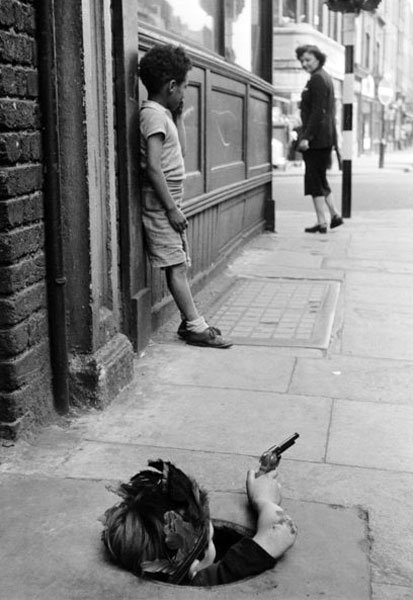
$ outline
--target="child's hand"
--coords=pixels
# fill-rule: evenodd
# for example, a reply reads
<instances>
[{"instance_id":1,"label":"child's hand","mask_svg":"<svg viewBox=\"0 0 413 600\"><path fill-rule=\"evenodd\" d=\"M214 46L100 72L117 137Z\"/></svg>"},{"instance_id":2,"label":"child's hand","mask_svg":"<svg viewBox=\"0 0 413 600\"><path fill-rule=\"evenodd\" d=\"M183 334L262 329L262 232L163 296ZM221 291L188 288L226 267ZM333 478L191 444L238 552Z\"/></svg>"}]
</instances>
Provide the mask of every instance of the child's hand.
<instances>
[{"instance_id":1,"label":"child's hand","mask_svg":"<svg viewBox=\"0 0 413 600\"><path fill-rule=\"evenodd\" d=\"M177 207L173 207L167 211L167 216L170 223L173 228L181 234L188 226L188 222L185 216L181 210Z\"/></svg>"},{"instance_id":2,"label":"child's hand","mask_svg":"<svg viewBox=\"0 0 413 600\"><path fill-rule=\"evenodd\" d=\"M177 107L173 112L173 118L175 119L177 117L182 115L184 106L184 100L181 100L178 106Z\"/></svg>"},{"instance_id":3,"label":"child's hand","mask_svg":"<svg viewBox=\"0 0 413 600\"><path fill-rule=\"evenodd\" d=\"M275 469L257 477L254 469L247 472L247 479L246 484L248 497L251 504L258 512L263 505L267 503L274 503L279 505L281 501L281 486L277 480L278 473Z\"/></svg>"}]
</instances>

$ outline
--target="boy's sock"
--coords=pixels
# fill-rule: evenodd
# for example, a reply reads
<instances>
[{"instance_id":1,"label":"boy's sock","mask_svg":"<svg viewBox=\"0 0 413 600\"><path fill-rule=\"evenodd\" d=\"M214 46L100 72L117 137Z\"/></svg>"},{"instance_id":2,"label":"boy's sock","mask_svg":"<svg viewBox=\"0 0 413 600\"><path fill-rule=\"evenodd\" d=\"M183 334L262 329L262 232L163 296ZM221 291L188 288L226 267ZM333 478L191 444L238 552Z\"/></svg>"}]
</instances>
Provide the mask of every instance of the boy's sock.
<instances>
[{"instance_id":1,"label":"boy's sock","mask_svg":"<svg viewBox=\"0 0 413 600\"><path fill-rule=\"evenodd\" d=\"M208 325L203 316L201 316L196 319L191 321L186 321L186 326L188 331L196 333L200 333L204 331L208 328Z\"/></svg>"}]
</instances>

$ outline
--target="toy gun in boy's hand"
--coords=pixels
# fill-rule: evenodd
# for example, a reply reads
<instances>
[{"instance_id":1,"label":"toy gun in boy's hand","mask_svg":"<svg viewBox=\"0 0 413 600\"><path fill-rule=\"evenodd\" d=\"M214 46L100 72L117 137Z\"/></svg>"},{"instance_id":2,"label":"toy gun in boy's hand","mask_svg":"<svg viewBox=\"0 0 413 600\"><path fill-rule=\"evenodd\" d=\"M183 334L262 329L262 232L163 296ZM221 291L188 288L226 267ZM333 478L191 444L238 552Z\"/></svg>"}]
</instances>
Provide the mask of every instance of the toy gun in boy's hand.
<instances>
[{"instance_id":1,"label":"toy gun in boy's hand","mask_svg":"<svg viewBox=\"0 0 413 600\"><path fill-rule=\"evenodd\" d=\"M272 446L266 451L262 455L259 460L260 466L257 476L261 475L275 469L278 465L281 459L282 453L294 444L296 439L299 437L299 433L295 433L281 443L281 444Z\"/></svg>"}]
</instances>

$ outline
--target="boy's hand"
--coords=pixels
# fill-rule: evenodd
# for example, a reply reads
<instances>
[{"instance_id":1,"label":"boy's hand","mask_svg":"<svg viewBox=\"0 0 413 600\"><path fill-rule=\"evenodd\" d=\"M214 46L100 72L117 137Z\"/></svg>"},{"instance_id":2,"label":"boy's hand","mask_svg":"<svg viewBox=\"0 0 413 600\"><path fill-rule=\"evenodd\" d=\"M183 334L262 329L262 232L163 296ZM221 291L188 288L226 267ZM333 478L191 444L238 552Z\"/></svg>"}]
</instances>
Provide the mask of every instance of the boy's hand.
<instances>
[{"instance_id":1,"label":"boy's hand","mask_svg":"<svg viewBox=\"0 0 413 600\"><path fill-rule=\"evenodd\" d=\"M188 226L188 222L185 216L181 210L177 206L167 210L167 216L170 223L173 228L181 234Z\"/></svg>"},{"instance_id":2,"label":"boy's hand","mask_svg":"<svg viewBox=\"0 0 413 600\"><path fill-rule=\"evenodd\" d=\"M179 104L172 114L174 119L177 117L182 115L183 113L184 104L184 100L181 100Z\"/></svg>"},{"instance_id":3,"label":"boy's hand","mask_svg":"<svg viewBox=\"0 0 413 600\"><path fill-rule=\"evenodd\" d=\"M255 470L249 470L247 474L247 479L246 484L249 501L253 508L259 512L260 508L267 503L274 503L279 505L281 501L281 486L277 480L278 473L275 469L257 477Z\"/></svg>"}]
</instances>

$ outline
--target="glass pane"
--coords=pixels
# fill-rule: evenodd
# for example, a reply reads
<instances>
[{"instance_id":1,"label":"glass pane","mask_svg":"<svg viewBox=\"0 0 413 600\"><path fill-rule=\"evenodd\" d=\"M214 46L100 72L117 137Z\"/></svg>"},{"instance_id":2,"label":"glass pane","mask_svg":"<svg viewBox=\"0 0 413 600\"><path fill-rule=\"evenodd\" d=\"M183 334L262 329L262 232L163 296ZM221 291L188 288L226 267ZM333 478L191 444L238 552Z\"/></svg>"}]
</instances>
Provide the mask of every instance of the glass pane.
<instances>
[{"instance_id":1,"label":"glass pane","mask_svg":"<svg viewBox=\"0 0 413 600\"><path fill-rule=\"evenodd\" d=\"M296 22L297 18L297 0L283 0L283 22L285 23Z\"/></svg>"},{"instance_id":2,"label":"glass pane","mask_svg":"<svg viewBox=\"0 0 413 600\"><path fill-rule=\"evenodd\" d=\"M261 15L261 4L260 0L225 0L225 55L226 59L237 64L254 73L260 75L261 56L262 48Z\"/></svg>"},{"instance_id":3,"label":"glass pane","mask_svg":"<svg viewBox=\"0 0 413 600\"><path fill-rule=\"evenodd\" d=\"M315 1L314 14L314 24L316 28L320 31L323 31L323 8L324 4L323 0L317 0Z\"/></svg>"},{"instance_id":4,"label":"glass pane","mask_svg":"<svg viewBox=\"0 0 413 600\"><path fill-rule=\"evenodd\" d=\"M184 114L186 133L186 141L185 170L187 175L201 170L200 145L200 132L201 90L199 86L194 86L190 85L187 89L185 96L185 103Z\"/></svg>"},{"instance_id":5,"label":"glass pane","mask_svg":"<svg viewBox=\"0 0 413 600\"><path fill-rule=\"evenodd\" d=\"M298 22L309 22L309 11L308 0L301 0L299 3L299 11Z\"/></svg>"},{"instance_id":6,"label":"glass pane","mask_svg":"<svg viewBox=\"0 0 413 600\"><path fill-rule=\"evenodd\" d=\"M217 35L218 11L218 0L140 0L138 4L138 18L141 23L146 23L165 31L171 32L208 49L218 52L219 48Z\"/></svg>"},{"instance_id":7,"label":"glass pane","mask_svg":"<svg viewBox=\"0 0 413 600\"><path fill-rule=\"evenodd\" d=\"M238 96L216 90L211 93L211 127L208 133L210 141L211 163L212 168L233 163L243 161L243 98Z\"/></svg>"}]
</instances>

